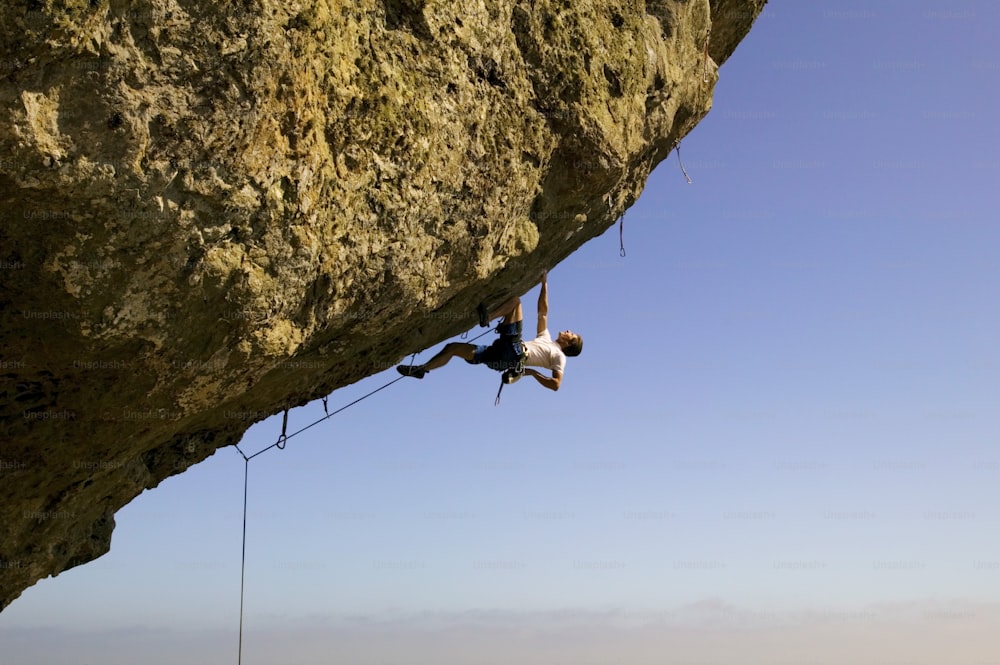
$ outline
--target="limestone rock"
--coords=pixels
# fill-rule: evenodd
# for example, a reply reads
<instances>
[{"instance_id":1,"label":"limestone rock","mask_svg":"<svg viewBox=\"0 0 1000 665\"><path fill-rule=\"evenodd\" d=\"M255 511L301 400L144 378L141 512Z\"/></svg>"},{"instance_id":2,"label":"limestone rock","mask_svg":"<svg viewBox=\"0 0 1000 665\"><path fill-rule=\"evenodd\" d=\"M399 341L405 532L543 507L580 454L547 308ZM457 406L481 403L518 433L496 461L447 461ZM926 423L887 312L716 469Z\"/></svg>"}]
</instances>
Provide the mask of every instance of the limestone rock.
<instances>
[{"instance_id":1,"label":"limestone rock","mask_svg":"<svg viewBox=\"0 0 1000 665\"><path fill-rule=\"evenodd\" d=\"M235 442L252 423L366 377L473 325L478 300L526 291L541 273L608 228L638 197L649 173L709 110L719 62L728 57L762 8L763 0L470 0L360 0L356 2L248 0L220 4L187 0L31 0L0 5L0 335L3 341L0 363L0 609L37 580L98 557L109 549L115 511L146 489Z\"/></svg>"}]
</instances>

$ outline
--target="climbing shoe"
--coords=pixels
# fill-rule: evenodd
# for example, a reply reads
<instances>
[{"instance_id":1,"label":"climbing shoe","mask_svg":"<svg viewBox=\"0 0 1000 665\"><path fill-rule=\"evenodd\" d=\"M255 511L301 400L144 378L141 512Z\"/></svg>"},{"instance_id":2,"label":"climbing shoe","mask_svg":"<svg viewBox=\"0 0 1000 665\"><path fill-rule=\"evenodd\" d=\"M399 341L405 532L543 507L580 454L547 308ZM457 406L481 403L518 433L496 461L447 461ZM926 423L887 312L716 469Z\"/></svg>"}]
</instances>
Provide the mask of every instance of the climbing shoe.
<instances>
[{"instance_id":1,"label":"climbing shoe","mask_svg":"<svg viewBox=\"0 0 1000 665\"><path fill-rule=\"evenodd\" d=\"M479 323L479 327L488 327L490 322L489 318L489 314L485 304L481 302L477 307L477 311Z\"/></svg>"},{"instance_id":2,"label":"climbing shoe","mask_svg":"<svg viewBox=\"0 0 1000 665\"><path fill-rule=\"evenodd\" d=\"M422 379L427 371L418 366L414 365L400 365L396 367L400 374L404 376Z\"/></svg>"}]
</instances>

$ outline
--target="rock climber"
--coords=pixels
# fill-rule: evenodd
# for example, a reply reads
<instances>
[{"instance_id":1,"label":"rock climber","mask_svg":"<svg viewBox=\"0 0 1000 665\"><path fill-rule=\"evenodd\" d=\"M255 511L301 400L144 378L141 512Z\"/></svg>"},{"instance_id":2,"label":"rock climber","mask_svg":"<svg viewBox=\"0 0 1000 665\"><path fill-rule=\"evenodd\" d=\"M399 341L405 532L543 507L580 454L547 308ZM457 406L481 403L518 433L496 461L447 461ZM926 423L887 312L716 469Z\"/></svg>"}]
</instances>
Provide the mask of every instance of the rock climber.
<instances>
[{"instance_id":1,"label":"rock climber","mask_svg":"<svg viewBox=\"0 0 1000 665\"><path fill-rule=\"evenodd\" d=\"M441 367L457 356L472 364L484 364L492 369L504 372L504 383L513 382L523 374L532 376L544 387L554 391L559 389L565 369L566 358L579 356L583 345L581 336L569 330L561 331L554 341L549 334L547 319L548 311L547 272L541 274L541 287L537 307L537 335L532 341L522 342L522 308L520 298L513 297L489 312L482 303L478 309L480 326L486 327L494 319L503 317L495 330L500 335L491 345L479 345L457 342L449 343L426 363L419 365L399 365L397 369L401 375L422 379L427 372ZM537 366L552 371L549 377L536 369Z\"/></svg>"}]
</instances>

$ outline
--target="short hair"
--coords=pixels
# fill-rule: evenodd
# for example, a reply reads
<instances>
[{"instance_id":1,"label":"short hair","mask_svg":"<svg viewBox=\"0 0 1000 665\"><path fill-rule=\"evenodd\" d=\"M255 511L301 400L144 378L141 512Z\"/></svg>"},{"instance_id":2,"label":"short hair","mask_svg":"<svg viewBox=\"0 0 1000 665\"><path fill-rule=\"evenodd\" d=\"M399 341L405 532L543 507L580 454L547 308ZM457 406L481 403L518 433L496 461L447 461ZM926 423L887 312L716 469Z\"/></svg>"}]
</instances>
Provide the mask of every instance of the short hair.
<instances>
[{"instance_id":1,"label":"short hair","mask_svg":"<svg viewBox=\"0 0 1000 665\"><path fill-rule=\"evenodd\" d=\"M579 356L582 351L583 345L582 337L577 334L574 340L568 343L567 346L563 349L563 353L568 357L574 357Z\"/></svg>"}]
</instances>

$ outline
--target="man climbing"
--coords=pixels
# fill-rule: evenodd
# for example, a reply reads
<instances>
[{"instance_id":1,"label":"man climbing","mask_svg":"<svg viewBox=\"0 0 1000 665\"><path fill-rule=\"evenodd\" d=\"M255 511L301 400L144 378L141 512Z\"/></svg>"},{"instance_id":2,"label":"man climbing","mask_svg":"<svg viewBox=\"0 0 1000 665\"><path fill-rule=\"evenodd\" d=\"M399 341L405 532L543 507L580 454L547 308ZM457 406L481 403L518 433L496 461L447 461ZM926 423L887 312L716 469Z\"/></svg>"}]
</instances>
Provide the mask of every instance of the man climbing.
<instances>
[{"instance_id":1,"label":"man climbing","mask_svg":"<svg viewBox=\"0 0 1000 665\"><path fill-rule=\"evenodd\" d=\"M482 304L479 308L480 325L486 327L494 318L503 317L496 330L501 336L490 345L478 345L456 342L450 343L423 365L398 365L397 370L403 375L421 379L428 372L443 366L457 355L471 364L484 364L497 371L506 372L523 368L523 373L532 376L543 386L554 391L559 389L565 368L566 357L578 356L582 350L582 336L568 330L560 332L556 339L552 341L547 324L548 305L547 288L547 273L543 272L541 278L541 288L538 300L537 338L527 342L522 342L522 309L519 297L509 299L493 311L488 312ZM533 368L541 367L552 371L551 378Z\"/></svg>"}]
</instances>

